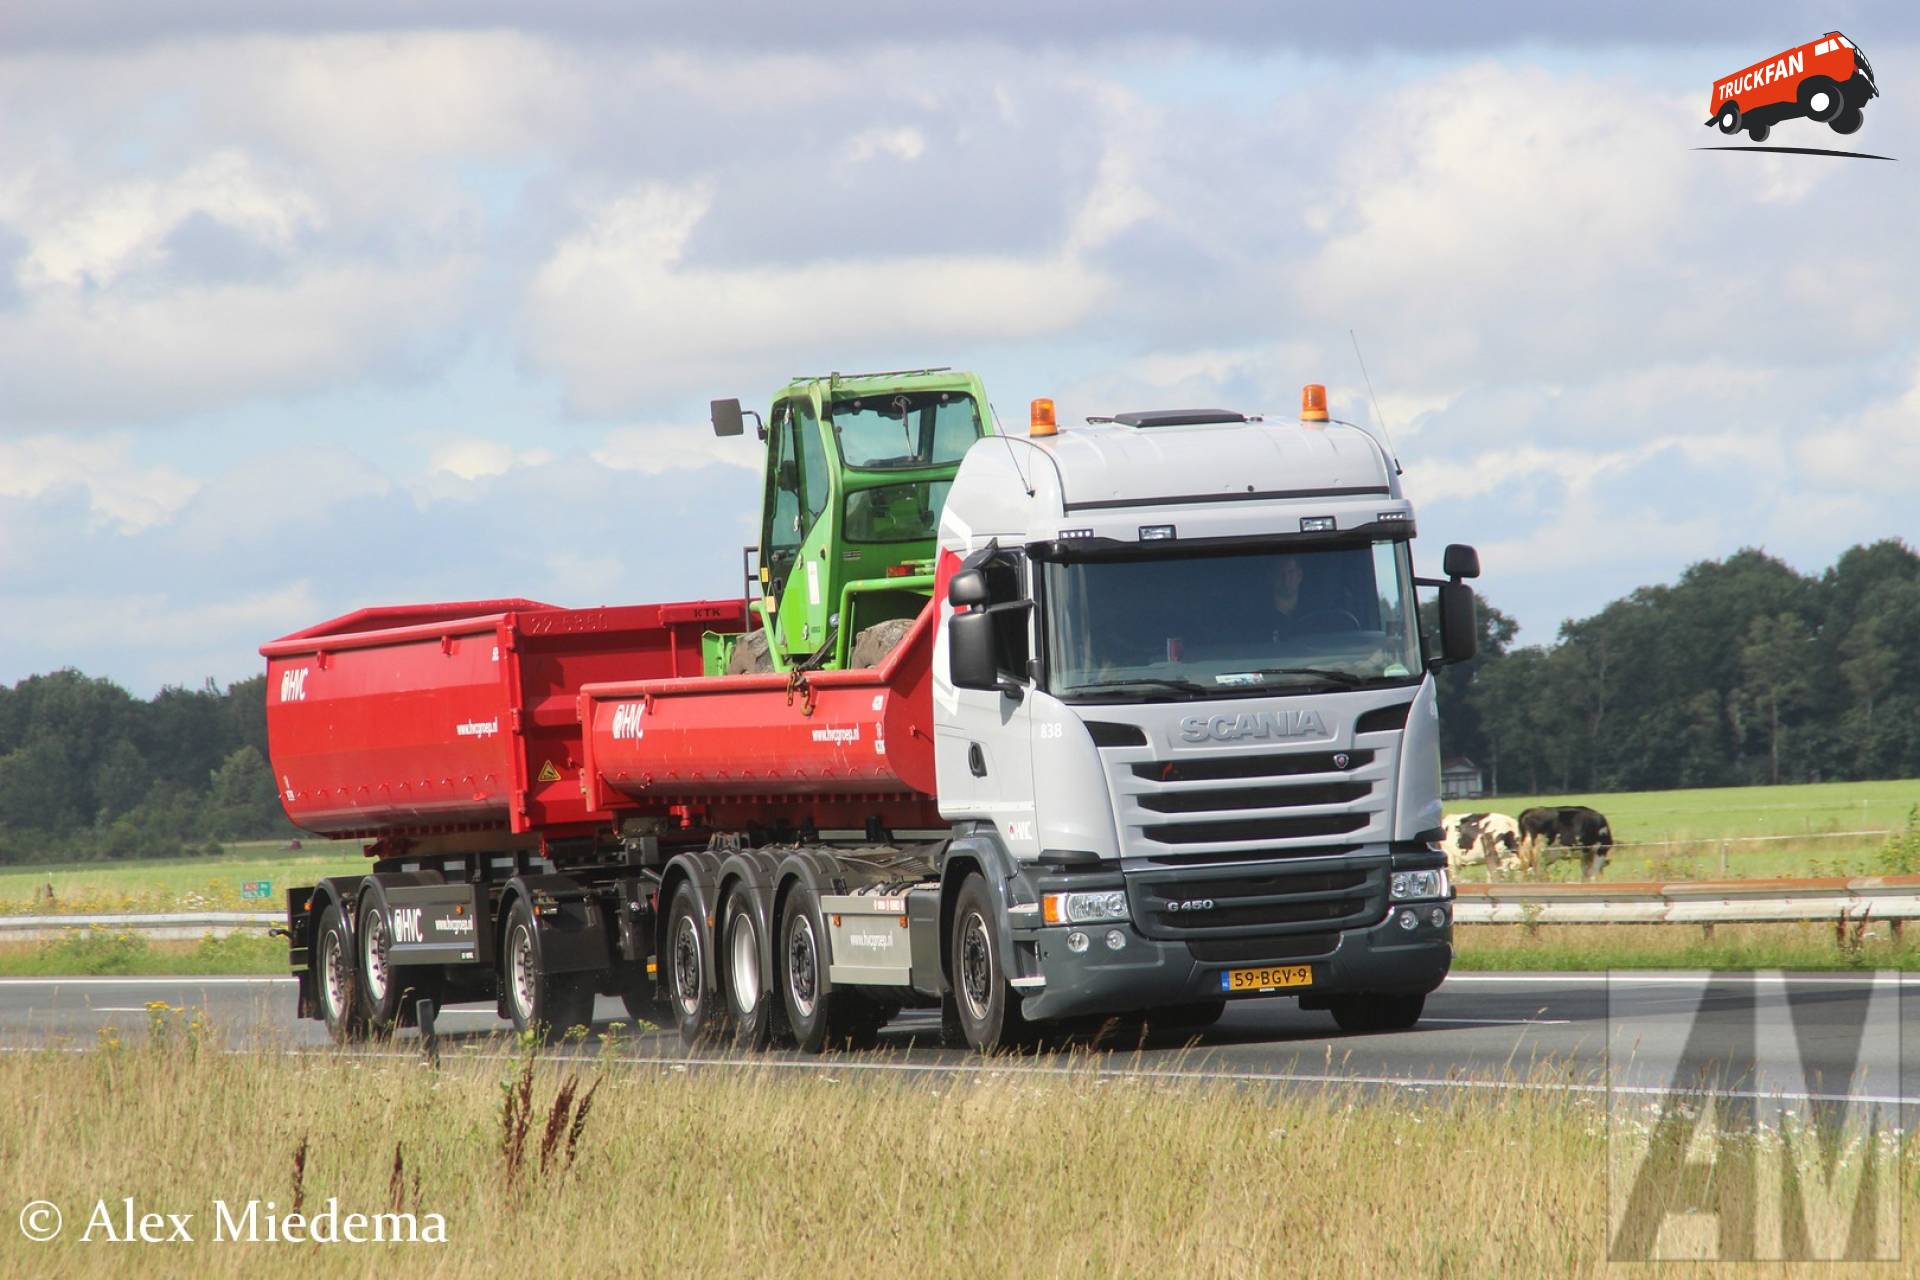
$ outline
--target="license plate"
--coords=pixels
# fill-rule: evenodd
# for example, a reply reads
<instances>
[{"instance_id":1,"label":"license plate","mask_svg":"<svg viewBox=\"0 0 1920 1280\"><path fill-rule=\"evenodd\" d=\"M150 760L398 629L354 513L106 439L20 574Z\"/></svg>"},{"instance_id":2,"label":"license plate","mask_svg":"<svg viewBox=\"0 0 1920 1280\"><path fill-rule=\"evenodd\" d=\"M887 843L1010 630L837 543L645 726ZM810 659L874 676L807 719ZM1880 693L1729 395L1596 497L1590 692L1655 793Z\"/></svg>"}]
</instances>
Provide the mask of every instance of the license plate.
<instances>
[{"instance_id":1,"label":"license plate","mask_svg":"<svg viewBox=\"0 0 1920 1280\"><path fill-rule=\"evenodd\" d=\"M1313 975L1311 965L1284 965L1223 971L1220 975L1220 988L1223 993L1249 993L1312 985Z\"/></svg>"}]
</instances>

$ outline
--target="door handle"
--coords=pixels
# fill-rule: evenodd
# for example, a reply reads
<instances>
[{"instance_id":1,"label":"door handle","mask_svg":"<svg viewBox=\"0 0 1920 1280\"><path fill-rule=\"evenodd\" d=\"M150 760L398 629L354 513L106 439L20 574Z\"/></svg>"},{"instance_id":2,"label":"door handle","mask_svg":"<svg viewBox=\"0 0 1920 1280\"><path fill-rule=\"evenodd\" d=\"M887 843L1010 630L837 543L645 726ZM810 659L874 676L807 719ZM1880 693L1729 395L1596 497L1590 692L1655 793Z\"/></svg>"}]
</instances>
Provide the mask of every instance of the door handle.
<instances>
[{"instance_id":1,"label":"door handle","mask_svg":"<svg viewBox=\"0 0 1920 1280\"><path fill-rule=\"evenodd\" d=\"M978 742L970 743L967 756L969 769L973 776L977 778L985 777L988 773L981 747Z\"/></svg>"}]
</instances>

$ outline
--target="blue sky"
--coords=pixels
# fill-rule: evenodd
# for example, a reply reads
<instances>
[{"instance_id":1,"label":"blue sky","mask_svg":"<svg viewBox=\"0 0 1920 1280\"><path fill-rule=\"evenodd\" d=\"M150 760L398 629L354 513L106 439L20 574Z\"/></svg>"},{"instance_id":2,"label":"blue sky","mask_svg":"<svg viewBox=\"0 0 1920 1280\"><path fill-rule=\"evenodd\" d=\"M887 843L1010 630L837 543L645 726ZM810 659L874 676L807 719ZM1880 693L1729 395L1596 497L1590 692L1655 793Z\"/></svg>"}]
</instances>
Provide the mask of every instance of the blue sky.
<instances>
[{"instance_id":1,"label":"blue sky","mask_svg":"<svg viewBox=\"0 0 1920 1280\"><path fill-rule=\"evenodd\" d=\"M0 681L69 664L140 690L253 674L260 641L363 604L521 595L576 605L725 594L753 525L757 459L749 442L712 439L704 405L723 394L761 403L790 374L934 363L978 368L1009 422L1038 394L1078 414L1206 402L1289 412L1304 381L1325 381L1342 416L1368 415L1347 331L1359 334L1420 515L1429 562L1450 539L1481 546L1485 593L1536 641L1634 587L1753 544L1813 571L1852 542L1920 533L1910 493L1920 466L1920 351L1915 348L1915 16L1909 5L1841 5L1829 19L1867 49L1886 93L1847 145L1902 157L1900 164L1696 152L1714 78L1818 33L1795 7L1580 6L981 4L903 19L879 4L749 5L719 18L685 5L423 3L272 8L210 0L125 10L78 0L16 14L0 55ZM1804 120L1780 126L1772 142L1820 147L1843 140Z\"/></svg>"}]
</instances>

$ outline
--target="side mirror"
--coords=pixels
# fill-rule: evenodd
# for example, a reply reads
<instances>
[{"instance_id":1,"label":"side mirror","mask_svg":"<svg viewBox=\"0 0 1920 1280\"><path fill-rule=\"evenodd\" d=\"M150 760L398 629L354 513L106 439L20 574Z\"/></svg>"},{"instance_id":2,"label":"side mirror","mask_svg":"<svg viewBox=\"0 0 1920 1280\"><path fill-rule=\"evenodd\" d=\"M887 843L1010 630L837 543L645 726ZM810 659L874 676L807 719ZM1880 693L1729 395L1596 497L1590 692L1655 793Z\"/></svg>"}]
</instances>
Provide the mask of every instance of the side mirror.
<instances>
[{"instance_id":1,"label":"side mirror","mask_svg":"<svg viewBox=\"0 0 1920 1280\"><path fill-rule=\"evenodd\" d=\"M1477 625L1474 593L1471 587L1458 581L1442 584L1438 589L1441 637L1441 662L1447 664L1461 663L1472 659L1477 654ZM1466 551L1471 558L1473 554L1471 548L1448 548L1448 561L1452 562L1454 549Z\"/></svg>"},{"instance_id":2,"label":"side mirror","mask_svg":"<svg viewBox=\"0 0 1920 1280\"><path fill-rule=\"evenodd\" d=\"M1479 559L1476 549L1471 546L1460 544L1450 544L1445 549L1443 563L1444 572L1448 577L1458 579L1468 579L1477 578L1481 572Z\"/></svg>"},{"instance_id":3,"label":"side mirror","mask_svg":"<svg viewBox=\"0 0 1920 1280\"><path fill-rule=\"evenodd\" d=\"M953 605L983 608L989 603L989 595L983 572L977 568L960 570L950 579L949 600Z\"/></svg>"},{"instance_id":4,"label":"side mirror","mask_svg":"<svg viewBox=\"0 0 1920 1280\"><path fill-rule=\"evenodd\" d=\"M710 412L713 429L716 437L730 437L742 435L744 430L742 410L740 402L737 398L710 401Z\"/></svg>"},{"instance_id":5,"label":"side mirror","mask_svg":"<svg viewBox=\"0 0 1920 1280\"><path fill-rule=\"evenodd\" d=\"M984 611L977 610L950 617L948 629L948 638L951 680L956 687L979 690L996 690L999 686L993 618Z\"/></svg>"}]
</instances>

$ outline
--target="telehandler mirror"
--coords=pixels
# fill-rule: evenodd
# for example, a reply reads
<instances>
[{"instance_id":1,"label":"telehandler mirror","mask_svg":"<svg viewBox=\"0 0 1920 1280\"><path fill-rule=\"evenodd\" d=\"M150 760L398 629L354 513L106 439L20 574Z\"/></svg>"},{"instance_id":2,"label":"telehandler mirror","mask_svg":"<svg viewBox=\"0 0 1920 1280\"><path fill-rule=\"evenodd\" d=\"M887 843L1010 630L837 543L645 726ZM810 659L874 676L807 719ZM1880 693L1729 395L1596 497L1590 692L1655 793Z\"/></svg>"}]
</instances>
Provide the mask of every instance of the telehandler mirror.
<instances>
[{"instance_id":1,"label":"telehandler mirror","mask_svg":"<svg viewBox=\"0 0 1920 1280\"><path fill-rule=\"evenodd\" d=\"M1477 630L1475 600L1472 588L1460 581L1444 583L1438 588L1442 652L1440 660L1442 664L1453 664L1471 660L1477 653ZM1452 561L1453 548L1449 548L1448 561Z\"/></svg>"},{"instance_id":2,"label":"telehandler mirror","mask_svg":"<svg viewBox=\"0 0 1920 1280\"><path fill-rule=\"evenodd\" d=\"M717 437L730 437L742 435L744 429L741 402L736 398L710 401L711 420L714 432Z\"/></svg>"},{"instance_id":3,"label":"telehandler mirror","mask_svg":"<svg viewBox=\"0 0 1920 1280\"><path fill-rule=\"evenodd\" d=\"M948 638L951 680L956 687L979 690L993 690L999 688L995 633L992 615L980 610L952 615L949 621Z\"/></svg>"}]
</instances>

